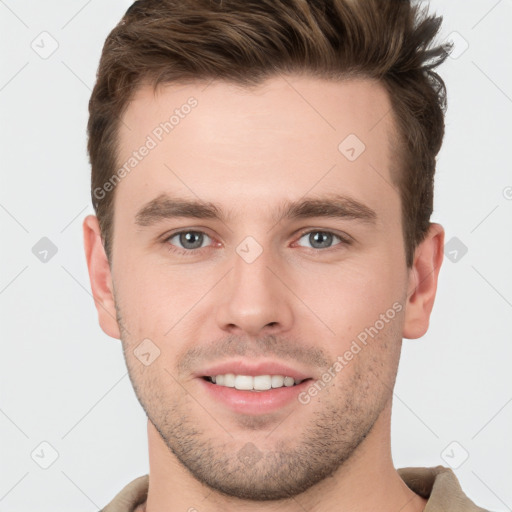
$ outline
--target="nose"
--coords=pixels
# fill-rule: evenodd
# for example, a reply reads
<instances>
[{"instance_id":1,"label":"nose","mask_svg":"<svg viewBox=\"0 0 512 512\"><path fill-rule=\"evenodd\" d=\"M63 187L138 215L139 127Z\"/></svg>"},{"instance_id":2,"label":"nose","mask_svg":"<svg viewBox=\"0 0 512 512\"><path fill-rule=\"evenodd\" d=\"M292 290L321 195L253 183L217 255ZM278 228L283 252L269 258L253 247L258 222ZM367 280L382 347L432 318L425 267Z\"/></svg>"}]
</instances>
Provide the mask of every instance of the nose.
<instances>
[{"instance_id":1,"label":"nose","mask_svg":"<svg viewBox=\"0 0 512 512\"><path fill-rule=\"evenodd\" d=\"M219 292L219 300L217 310L217 323L219 328L232 334L256 336L273 333L284 332L290 329L293 323L293 313L292 304L293 296L283 282L286 278L279 264L270 254L268 250L264 250L256 260L251 262L247 261L236 252L233 256L233 269L226 277Z\"/></svg>"}]
</instances>

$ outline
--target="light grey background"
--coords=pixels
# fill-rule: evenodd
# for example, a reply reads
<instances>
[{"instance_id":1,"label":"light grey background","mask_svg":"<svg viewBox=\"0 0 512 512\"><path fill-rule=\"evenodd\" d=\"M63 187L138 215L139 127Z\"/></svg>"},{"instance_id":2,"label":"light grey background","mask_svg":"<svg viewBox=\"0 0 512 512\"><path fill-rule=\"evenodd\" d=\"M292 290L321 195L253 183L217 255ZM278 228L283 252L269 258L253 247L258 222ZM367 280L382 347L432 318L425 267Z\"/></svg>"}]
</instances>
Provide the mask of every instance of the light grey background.
<instances>
[{"instance_id":1,"label":"light grey background","mask_svg":"<svg viewBox=\"0 0 512 512\"><path fill-rule=\"evenodd\" d=\"M21 1L0 0L0 31L2 54L0 80L2 185L0 189L0 218L2 237L0 296L2 347L0 359L0 426L1 446L0 511L95 511L105 505L128 481L148 471L145 416L132 391L119 342L106 336L99 328L90 289L82 243L81 222L84 216L93 212L89 197L89 168L86 152L87 105L104 39L131 3L127 0ZM446 139L438 163L434 220L445 225L447 240L457 238L447 250L429 332L420 340L405 340L394 402L392 435L395 466L453 466L465 492L479 505L497 511L512 510L512 391L510 366L512 358L512 173L509 160L512 110L512 74L510 69L512 12L512 0L435 1L431 8L445 16L443 35L456 41L455 53L440 70L449 89ZM31 250L44 236L50 239L59 251L42 263Z\"/></svg>"}]
</instances>

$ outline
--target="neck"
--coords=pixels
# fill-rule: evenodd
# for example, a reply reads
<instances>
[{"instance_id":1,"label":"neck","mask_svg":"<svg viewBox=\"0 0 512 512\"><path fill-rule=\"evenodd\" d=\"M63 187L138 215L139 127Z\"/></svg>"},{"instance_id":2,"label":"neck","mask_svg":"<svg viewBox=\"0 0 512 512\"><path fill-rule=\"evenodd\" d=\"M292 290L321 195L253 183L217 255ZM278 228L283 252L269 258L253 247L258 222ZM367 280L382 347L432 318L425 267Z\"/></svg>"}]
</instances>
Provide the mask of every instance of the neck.
<instances>
[{"instance_id":1,"label":"neck","mask_svg":"<svg viewBox=\"0 0 512 512\"><path fill-rule=\"evenodd\" d=\"M397 473L392 462L390 446L390 425L391 403L382 412L372 430L347 461L334 474L301 494L290 499L280 501L252 502L222 495L197 481L180 463L167 447L152 424L148 419L148 439L150 470L148 495L147 502L138 508L136 512L156 512L162 510L185 510L207 512L233 511L242 512L273 512L279 508L279 512L297 512L305 510L312 512L332 512L336 511L367 512L378 510L382 512L422 512L427 501L410 490Z\"/></svg>"}]
</instances>

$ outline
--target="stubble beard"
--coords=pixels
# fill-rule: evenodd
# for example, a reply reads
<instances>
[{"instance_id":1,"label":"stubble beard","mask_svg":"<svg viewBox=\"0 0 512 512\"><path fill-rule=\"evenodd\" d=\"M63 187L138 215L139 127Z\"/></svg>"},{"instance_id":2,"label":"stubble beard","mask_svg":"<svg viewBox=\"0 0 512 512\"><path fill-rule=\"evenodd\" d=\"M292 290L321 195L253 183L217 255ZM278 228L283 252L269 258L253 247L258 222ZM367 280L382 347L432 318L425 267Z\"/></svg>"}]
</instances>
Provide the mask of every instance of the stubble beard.
<instances>
[{"instance_id":1,"label":"stubble beard","mask_svg":"<svg viewBox=\"0 0 512 512\"><path fill-rule=\"evenodd\" d=\"M384 367L378 351L356 366L351 378L341 386L328 386L320 392L321 408L317 404L314 415L309 409L314 403L306 405L298 404L287 418L239 416L236 428L245 427L243 439L228 435L229 427L218 429L215 420L221 425L227 420L213 418L180 386L164 371L151 371L150 366L141 372L139 361L126 351L126 347L132 347L125 328L120 329L128 372L137 397L147 416L171 453L195 479L224 496L253 501L285 500L297 496L342 469L371 432L381 413L390 404L396 369ZM273 430L269 436L260 436L255 443L247 440L249 431L255 431L262 428ZM224 441L211 437L212 432L221 434ZM386 339L378 341L382 344L381 350L387 350ZM122 326L121 316L118 311L118 324Z\"/></svg>"}]
</instances>

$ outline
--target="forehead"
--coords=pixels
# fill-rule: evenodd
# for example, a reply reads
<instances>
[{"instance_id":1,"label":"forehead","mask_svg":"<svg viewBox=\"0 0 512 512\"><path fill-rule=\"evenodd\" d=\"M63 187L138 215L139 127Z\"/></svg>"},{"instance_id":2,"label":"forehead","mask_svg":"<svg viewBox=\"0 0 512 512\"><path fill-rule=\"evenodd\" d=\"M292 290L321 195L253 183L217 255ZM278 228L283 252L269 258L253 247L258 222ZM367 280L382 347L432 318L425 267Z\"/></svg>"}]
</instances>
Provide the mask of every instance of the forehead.
<instances>
[{"instance_id":1,"label":"forehead","mask_svg":"<svg viewBox=\"0 0 512 512\"><path fill-rule=\"evenodd\" d=\"M391 169L394 163L391 141L394 130L389 99L384 88L377 82L363 79L334 81L302 76L279 76L267 80L258 86L246 88L221 81L165 85L154 92L150 85L140 88L125 111L119 133L118 165L128 171L116 190L116 208L124 205L135 212L136 207L163 193L193 196L218 203L220 199L249 209L251 205L269 204L275 199L296 199L309 192L338 192L374 203L377 210L380 202L398 198L391 177Z\"/></svg>"}]
</instances>

